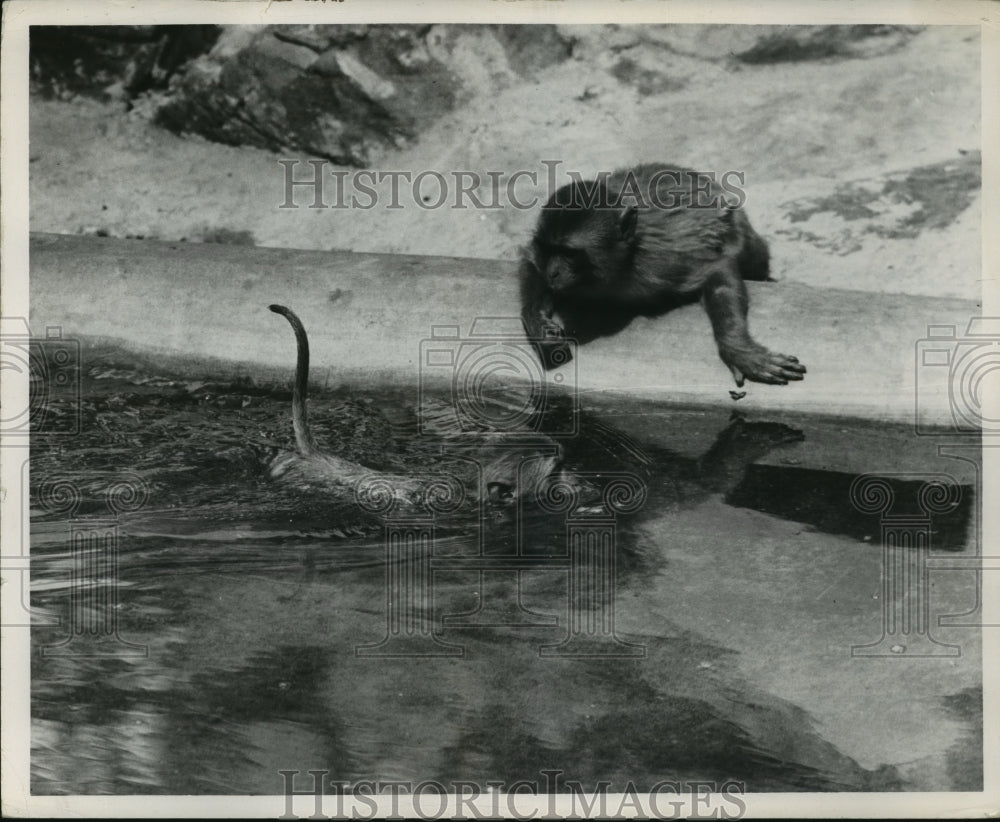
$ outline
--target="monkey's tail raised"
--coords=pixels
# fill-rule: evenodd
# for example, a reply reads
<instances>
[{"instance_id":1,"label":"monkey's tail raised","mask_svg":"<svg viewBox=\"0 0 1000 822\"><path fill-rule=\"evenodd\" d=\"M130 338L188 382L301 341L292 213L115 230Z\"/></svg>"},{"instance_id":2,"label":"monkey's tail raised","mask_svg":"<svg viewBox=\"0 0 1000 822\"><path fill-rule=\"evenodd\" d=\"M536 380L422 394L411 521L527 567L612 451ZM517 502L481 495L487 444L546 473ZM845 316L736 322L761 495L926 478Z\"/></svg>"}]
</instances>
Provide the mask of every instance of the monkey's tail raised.
<instances>
[{"instance_id":1,"label":"monkey's tail raised","mask_svg":"<svg viewBox=\"0 0 1000 822\"><path fill-rule=\"evenodd\" d=\"M293 391L292 409L293 427L298 450L304 455L319 452L308 425L306 406L309 370L309 345L306 330L295 313L283 305L271 304L268 309L285 317L291 325L296 337L297 347L296 373Z\"/></svg>"}]
</instances>

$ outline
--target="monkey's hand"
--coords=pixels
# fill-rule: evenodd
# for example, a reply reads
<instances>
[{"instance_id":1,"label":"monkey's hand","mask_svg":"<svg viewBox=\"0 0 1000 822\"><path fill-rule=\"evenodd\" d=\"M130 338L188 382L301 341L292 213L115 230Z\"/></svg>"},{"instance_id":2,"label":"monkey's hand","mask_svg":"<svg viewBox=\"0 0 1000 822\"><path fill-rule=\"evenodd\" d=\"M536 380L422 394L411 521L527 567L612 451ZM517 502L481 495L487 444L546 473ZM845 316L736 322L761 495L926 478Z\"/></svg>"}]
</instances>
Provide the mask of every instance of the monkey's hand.
<instances>
[{"instance_id":1,"label":"monkey's hand","mask_svg":"<svg viewBox=\"0 0 1000 822\"><path fill-rule=\"evenodd\" d=\"M773 352L751 340L748 344L720 349L720 356L730 368L737 386L742 388L745 379L757 382L780 385L785 385L789 381L798 381L803 379L806 369L795 357Z\"/></svg>"},{"instance_id":2,"label":"monkey's hand","mask_svg":"<svg viewBox=\"0 0 1000 822\"><path fill-rule=\"evenodd\" d=\"M526 335L535 348L544 367L547 371L567 363L571 361L573 357L571 344L564 338L564 329L554 320L544 314L529 318L525 316L522 320L525 329Z\"/></svg>"}]
</instances>

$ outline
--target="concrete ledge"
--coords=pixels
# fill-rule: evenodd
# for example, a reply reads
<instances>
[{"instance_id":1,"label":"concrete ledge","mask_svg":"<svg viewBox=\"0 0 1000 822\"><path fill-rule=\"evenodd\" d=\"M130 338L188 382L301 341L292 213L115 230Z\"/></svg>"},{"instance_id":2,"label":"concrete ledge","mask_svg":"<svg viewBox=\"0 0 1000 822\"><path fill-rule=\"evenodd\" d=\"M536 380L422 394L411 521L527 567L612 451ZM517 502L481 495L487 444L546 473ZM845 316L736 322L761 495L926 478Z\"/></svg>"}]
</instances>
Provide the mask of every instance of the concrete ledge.
<instances>
[{"instance_id":1,"label":"concrete ledge","mask_svg":"<svg viewBox=\"0 0 1000 822\"><path fill-rule=\"evenodd\" d=\"M323 252L37 234L30 243L30 326L36 335L57 324L66 336L117 338L127 349L167 352L200 360L209 357L291 372L295 347L287 322L267 310L268 303L285 303L299 314L310 333L314 376L327 372L334 382L415 384L421 372L421 357L435 326L458 326L460 338L469 339L476 318L493 318L476 324L488 340L497 329L511 331L513 342L524 341L517 319L518 311L515 272L511 263L487 260ZM808 412L912 423L919 384L921 422L928 425L953 425L945 366L916 366L918 347L931 326L954 326L959 339L979 309L976 302L815 288L788 283L750 284L752 334L767 347L798 356L810 369L803 383L781 387L750 384L739 408ZM730 375L717 356L708 321L696 304L655 320L639 319L619 335L581 346L574 363L548 375L585 392L615 393L660 401L732 406ZM532 368L528 358L517 376L527 380ZM440 366L430 369L438 381L450 378ZM454 337L442 345L455 348Z\"/></svg>"}]
</instances>

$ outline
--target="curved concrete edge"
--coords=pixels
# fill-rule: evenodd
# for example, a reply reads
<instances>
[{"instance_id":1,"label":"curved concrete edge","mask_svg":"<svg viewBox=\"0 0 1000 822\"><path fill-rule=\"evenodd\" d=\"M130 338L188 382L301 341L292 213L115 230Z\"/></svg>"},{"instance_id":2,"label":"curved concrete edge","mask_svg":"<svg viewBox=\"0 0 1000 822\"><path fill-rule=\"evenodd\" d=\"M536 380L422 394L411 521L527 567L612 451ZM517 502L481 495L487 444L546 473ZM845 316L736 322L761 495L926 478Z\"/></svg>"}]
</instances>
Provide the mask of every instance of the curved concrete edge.
<instances>
[{"instance_id":1,"label":"curved concrete edge","mask_svg":"<svg viewBox=\"0 0 1000 822\"><path fill-rule=\"evenodd\" d=\"M250 247L35 234L30 243L30 328L39 337L48 326L61 326L64 337L114 338L135 351L160 351L205 364L209 358L260 367L262 373L291 373L295 346L287 321L267 310L270 303L284 303L299 313L310 334L314 378L347 384L450 384L456 369L490 344L501 340L512 354L512 375L523 380L539 375L519 324L515 271L512 263L487 260L304 251ZM734 383L717 356L708 321L699 305L690 306L656 319L638 319L622 333L579 347L574 362L547 375L547 379L589 395L829 415L947 427L956 424L948 388L951 371L943 354L958 345L979 308L973 301L814 288L790 283L750 283L750 329L768 347L798 356L810 369L804 382L787 386L746 385L747 397L734 404L728 394ZM936 329L940 339L928 340L928 327Z\"/></svg>"}]
</instances>

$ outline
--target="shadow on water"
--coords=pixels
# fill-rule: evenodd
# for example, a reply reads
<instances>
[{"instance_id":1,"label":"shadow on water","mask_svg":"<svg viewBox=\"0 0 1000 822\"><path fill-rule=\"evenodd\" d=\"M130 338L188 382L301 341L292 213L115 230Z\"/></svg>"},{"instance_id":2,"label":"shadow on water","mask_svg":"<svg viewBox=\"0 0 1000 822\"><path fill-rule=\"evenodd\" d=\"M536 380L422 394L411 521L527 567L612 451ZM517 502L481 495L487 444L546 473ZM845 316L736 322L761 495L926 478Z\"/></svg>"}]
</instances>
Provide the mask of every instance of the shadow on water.
<instances>
[{"instance_id":1,"label":"shadow on water","mask_svg":"<svg viewBox=\"0 0 1000 822\"><path fill-rule=\"evenodd\" d=\"M328 488L281 485L268 477L267 465L292 444L288 389L240 381L224 383L176 378L98 351L83 383L80 436L32 442L32 605L42 614L62 617L60 626L34 628L32 657L33 789L34 793L281 793L280 770L328 769L331 779L529 780L544 789L542 770L559 768L567 779L647 787L662 779L738 780L750 791L889 790L905 787L891 768L864 769L820 736L807 712L748 683L734 670L733 652L661 620L638 633L603 637L624 656L560 656L574 616L586 619L596 601L568 588L567 573L598 574L601 564L574 566L566 528L601 526L613 545L607 578L631 611L642 611L649 578L661 573L667 560L643 529L651 517L681 517L709 497L862 538L871 530L822 513L847 480L835 475L803 479L792 469L757 464L760 459L809 435L782 423L730 418L703 452L694 457L628 436L596 415L582 413L577 435L560 439L560 470L574 481L575 504L559 510L525 500L482 511L463 509L433 521L428 597L413 606L429 657L363 656L387 635L387 581L395 572L412 581L414 564L387 551L389 523ZM424 437L412 395L385 390L338 400L317 393L311 409L314 432L327 450L368 467L397 474L449 467L442 438ZM118 578L84 577L94 597L80 606L68 582L80 558L67 548L69 529L107 518L107 483L124 471L139 477L149 493L145 505L117 516ZM102 625L144 652L89 656L87 638L52 651L80 621ZM643 486L644 505L613 511L600 489L617 475L629 475ZM53 478L70 480L80 494L71 518L44 505ZM556 401L549 414L575 413Z\"/></svg>"},{"instance_id":2,"label":"shadow on water","mask_svg":"<svg viewBox=\"0 0 1000 822\"><path fill-rule=\"evenodd\" d=\"M878 539L880 531L879 515L860 510L851 503L850 489L856 475L841 472L792 466L752 465L740 482L726 497L727 504L754 509L786 519L807 524L824 533L841 534L863 541ZM962 485L960 498L954 510L936 515L933 520L932 545L935 550L960 551L967 547L969 523L974 515L974 495L972 486ZM916 506L919 488L924 484L924 480L887 477L885 481L895 499L903 501L903 506L895 510L896 515L919 515L920 509Z\"/></svg>"}]
</instances>

